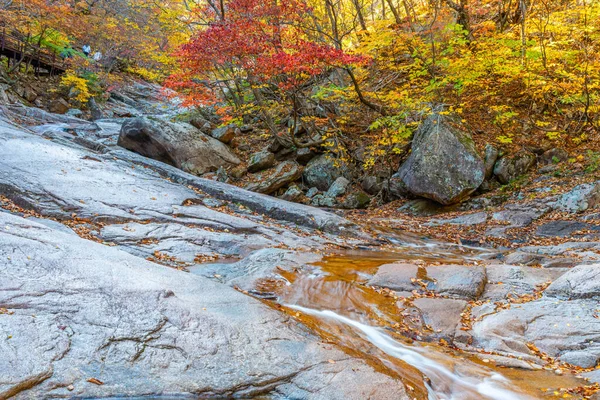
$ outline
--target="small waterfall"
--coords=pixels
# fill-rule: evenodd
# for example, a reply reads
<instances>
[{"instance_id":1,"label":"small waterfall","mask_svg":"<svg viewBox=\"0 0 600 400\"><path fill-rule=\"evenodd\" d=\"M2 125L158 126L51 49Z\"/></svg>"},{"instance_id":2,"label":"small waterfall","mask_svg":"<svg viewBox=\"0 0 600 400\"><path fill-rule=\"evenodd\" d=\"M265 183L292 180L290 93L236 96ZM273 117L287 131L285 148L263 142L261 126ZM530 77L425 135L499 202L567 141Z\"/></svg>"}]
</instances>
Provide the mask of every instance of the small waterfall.
<instances>
[{"instance_id":1,"label":"small waterfall","mask_svg":"<svg viewBox=\"0 0 600 400\"><path fill-rule=\"evenodd\" d=\"M407 346L393 339L382 330L356 321L329 310L317 310L295 305L285 305L288 307L306 314L323 319L331 319L352 327L361 332L368 341L388 355L406 362L421 371L432 382L428 387L430 400L454 400L477 399L502 400L528 400L532 397L511 390L511 382L499 373L487 369L474 363L467 362L461 365L460 371L452 371L445 366L453 358L437 351L433 351L427 347Z\"/></svg>"}]
</instances>

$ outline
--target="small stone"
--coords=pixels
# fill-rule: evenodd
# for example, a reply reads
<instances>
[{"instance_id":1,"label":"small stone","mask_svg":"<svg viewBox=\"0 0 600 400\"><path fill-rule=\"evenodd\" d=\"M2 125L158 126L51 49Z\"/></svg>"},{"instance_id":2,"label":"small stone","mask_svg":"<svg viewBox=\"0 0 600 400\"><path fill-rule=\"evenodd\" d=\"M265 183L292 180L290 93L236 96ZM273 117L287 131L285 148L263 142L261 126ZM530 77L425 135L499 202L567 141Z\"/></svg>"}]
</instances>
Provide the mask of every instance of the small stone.
<instances>
[{"instance_id":1,"label":"small stone","mask_svg":"<svg viewBox=\"0 0 600 400\"><path fill-rule=\"evenodd\" d=\"M349 180L343 177L338 177L335 181L331 186L326 193L326 196L334 198L339 197L345 194L347 189L348 188L350 184Z\"/></svg>"},{"instance_id":2,"label":"small stone","mask_svg":"<svg viewBox=\"0 0 600 400\"><path fill-rule=\"evenodd\" d=\"M230 143L235 136L239 136L241 133L240 129L235 124L231 124L226 126L214 129L210 132L210 136L226 144Z\"/></svg>"},{"instance_id":3,"label":"small stone","mask_svg":"<svg viewBox=\"0 0 600 400\"><path fill-rule=\"evenodd\" d=\"M318 194L319 193L319 189L315 187L312 187L307 191L306 196L310 198L311 198Z\"/></svg>"},{"instance_id":4,"label":"small stone","mask_svg":"<svg viewBox=\"0 0 600 400\"><path fill-rule=\"evenodd\" d=\"M342 203L342 207L349 209L362 209L367 208L371 201L371 198L365 193L361 191L356 191L351 193L345 197Z\"/></svg>"}]
</instances>

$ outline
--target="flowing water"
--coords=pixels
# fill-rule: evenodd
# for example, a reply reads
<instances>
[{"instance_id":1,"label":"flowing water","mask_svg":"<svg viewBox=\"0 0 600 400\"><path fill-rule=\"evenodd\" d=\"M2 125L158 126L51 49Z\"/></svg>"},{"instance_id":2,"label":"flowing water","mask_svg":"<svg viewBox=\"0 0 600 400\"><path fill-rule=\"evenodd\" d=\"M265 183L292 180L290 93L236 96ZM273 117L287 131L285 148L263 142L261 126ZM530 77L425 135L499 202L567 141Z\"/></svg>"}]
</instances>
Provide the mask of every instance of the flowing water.
<instances>
[{"instance_id":1,"label":"flowing water","mask_svg":"<svg viewBox=\"0 0 600 400\"><path fill-rule=\"evenodd\" d=\"M352 355L364 358L377 369L400 379L404 382L410 397L422 399L472 400L487 399L498 400L552 398L562 398L563 393L554 392L558 388L581 386L584 382L572 376L560 376L544 370L530 371L491 366L474 356L433 343L425 343L420 336L398 329L403 323L403 318L394 298L375 291L365 284L381 264L397 261L415 261L453 263L474 263L481 262L492 254L489 250L424 241L414 237L393 238L396 244L387 251L355 251L326 257L323 262L292 273L281 272L287 283L265 281L257 286L258 291L274 293L277 299L269 302L273 306L288 313L320 334L325 342L337 345Z\"/></svg>"}]
</instances>

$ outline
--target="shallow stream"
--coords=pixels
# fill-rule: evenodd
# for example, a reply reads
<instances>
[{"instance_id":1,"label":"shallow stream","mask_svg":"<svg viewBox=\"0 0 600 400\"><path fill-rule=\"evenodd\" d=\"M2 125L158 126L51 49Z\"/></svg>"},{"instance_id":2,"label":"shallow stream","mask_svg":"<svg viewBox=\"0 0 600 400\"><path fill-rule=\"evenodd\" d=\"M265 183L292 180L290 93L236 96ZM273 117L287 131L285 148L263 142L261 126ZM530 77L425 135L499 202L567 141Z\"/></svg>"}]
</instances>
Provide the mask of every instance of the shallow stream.
<instances>
[{"instance_id":1,"label":"shallow stream","mask_svg":"<svg viewBox=\"0 0 600 400\"><path fill-rule=\"evenodd\" d=\"M489 249L472 248L426 241L412 237L396 237L390 251L353 251L327 256L321 263L290 273L281 272L287 283L264 281L256 288L261 292L272 292L277 300L268 300L270 305L288 313L320 334L324 341L341 347L350 355L364 358L379 370L403 380L409 396L420 399L467 400L489 399L494 400L553 398L565 398L561 388L582 386L584 382L572 375L556 375L553 371L540 370L536 371L497 367L488 361L435 342L426 342L418 335L411 335L399 328L405 325L396 299L388 293L381 293L365 284L381 265L398 261L413 261L453 263L481 263L492 254Z\"/></svg>"}]
</instances>

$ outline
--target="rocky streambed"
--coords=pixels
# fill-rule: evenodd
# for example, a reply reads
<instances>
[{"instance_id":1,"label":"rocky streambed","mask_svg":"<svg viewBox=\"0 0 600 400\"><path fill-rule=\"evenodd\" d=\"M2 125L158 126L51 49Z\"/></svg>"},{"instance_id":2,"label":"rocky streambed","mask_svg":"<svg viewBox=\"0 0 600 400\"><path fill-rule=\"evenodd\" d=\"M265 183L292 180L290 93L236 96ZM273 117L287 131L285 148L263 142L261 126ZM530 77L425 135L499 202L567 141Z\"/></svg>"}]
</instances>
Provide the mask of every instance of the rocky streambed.
<instances>
[{"instance_id":1,"label":"rocky streambed","mask_svg":"<svg viewBox=\"0 0 600 400\"><path fill-rule=\"evenodd\" d=\"M116 145L123 118L90 122L31 109L3 108L0 128L0 398L231 397L354 399L511 399L595 396L600 355L600 266L596 264L600 243L592 240L554 246L532 246L525 250L500 250L433 241L395 229L372 229L367 234L361 225L324 210L288 202L191 175L169 165L137 155ZM523 254L550 258L577 253L570 264L525 265Z\"/></svg>"}]
</instances>

